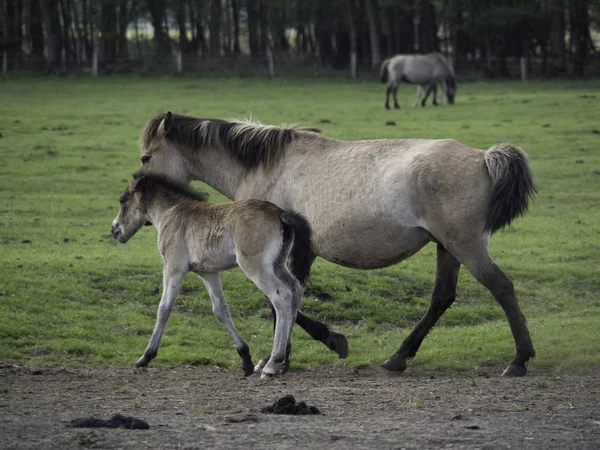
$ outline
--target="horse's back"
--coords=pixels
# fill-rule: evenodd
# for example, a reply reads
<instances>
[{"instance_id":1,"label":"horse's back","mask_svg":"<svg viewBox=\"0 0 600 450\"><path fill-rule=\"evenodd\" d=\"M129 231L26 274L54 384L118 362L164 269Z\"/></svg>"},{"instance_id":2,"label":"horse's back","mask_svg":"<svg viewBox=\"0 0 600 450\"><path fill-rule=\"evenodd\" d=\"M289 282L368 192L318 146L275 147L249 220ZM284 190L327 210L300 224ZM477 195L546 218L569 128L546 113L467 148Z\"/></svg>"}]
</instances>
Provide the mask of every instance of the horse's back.
<instances>
[{"instance_id":1,"label":"horse's back","mask_svg":"<svg viewBox=\"0 0 600 450\"><path fill-rule=\"evenodd\" d=\"M450 74L449 64L443 54L437 52L433 53L416 55L397 55L390 60L389 69L393 76L396 82L403 81L415 84L425 84L444 78Z\"/></svg>"}]
</instances>

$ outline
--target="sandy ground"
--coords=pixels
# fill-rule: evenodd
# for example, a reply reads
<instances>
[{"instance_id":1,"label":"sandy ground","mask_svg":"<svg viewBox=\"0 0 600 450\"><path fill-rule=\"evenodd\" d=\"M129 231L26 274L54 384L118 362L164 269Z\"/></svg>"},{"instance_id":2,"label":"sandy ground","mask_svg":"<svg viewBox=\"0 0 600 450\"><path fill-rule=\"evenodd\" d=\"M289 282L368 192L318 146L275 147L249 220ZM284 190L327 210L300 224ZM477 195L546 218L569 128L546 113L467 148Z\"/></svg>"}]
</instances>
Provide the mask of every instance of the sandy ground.
<instances>
[{"instance_id":1,"label":"sandy ground","mask_svg":"<svg viewBox=\"0 0 600 450\"><path fill-rule=\"evenodd\" d=\"M202 367L151 368L147 370L121 369L27 369L11 366L0 367L0 449L60 449L83 448L172 449L270 449L350 449L361 448L384 449L464 448L473 449L600 449L600 376L554 376L535 373L521 379L500 378L501 367L495 368L485 376L473 374L415 374L391 375L379 368L294 370L279 379L261 380L255 375L246 379L238 372ZM147 420L151 430L69 428L70 419L92 415L106 419L117 412ZM323 414L314 416L290 416L261 414L260 409L288 393L319 408Z\"/></svg>"}]
</instances>

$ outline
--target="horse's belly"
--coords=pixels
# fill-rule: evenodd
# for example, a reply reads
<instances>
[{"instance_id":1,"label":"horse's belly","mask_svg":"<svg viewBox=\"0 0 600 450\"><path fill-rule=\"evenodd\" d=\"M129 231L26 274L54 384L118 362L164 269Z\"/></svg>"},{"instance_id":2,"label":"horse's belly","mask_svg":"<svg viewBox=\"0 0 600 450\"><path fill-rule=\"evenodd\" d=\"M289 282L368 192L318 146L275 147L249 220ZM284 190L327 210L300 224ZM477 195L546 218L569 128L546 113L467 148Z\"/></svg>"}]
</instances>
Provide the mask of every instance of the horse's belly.
<instances>
[{"instance_id":1,"label":"horse's belly","mask_svg":"<svg viewBox=\"0 0 600 450\"><path fill-rule=\"evenodd\" d=\"M349 226L336 230L321 230L317 227L313 232L313 249L318 256L335 263L348 267L362 269L372 269L385 267L401 261L413 255L431 240L430 234L424 229L417 227L411 228L395 226L386 223L384 224L372 224L368 227Z\"/></svg>"}]
</instances>

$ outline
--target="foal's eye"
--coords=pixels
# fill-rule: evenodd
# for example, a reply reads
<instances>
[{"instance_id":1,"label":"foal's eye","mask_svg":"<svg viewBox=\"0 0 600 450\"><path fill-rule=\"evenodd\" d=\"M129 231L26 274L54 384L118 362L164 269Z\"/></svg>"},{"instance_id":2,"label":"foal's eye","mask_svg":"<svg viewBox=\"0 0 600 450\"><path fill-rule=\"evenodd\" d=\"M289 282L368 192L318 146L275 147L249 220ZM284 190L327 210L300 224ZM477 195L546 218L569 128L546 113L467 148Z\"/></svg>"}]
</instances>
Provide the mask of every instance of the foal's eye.
<instances>
[{"instance_id":1,"label":"foal's eye","mask_svg":"<svg viewBox=\"0 0 600 450\"><path fill-rule=\"evenodd\" d=\"M141 163L144 164L148 163L150 161L151 157L148 155L143 155L141 158Z\"/></svg>"}]
</instances>

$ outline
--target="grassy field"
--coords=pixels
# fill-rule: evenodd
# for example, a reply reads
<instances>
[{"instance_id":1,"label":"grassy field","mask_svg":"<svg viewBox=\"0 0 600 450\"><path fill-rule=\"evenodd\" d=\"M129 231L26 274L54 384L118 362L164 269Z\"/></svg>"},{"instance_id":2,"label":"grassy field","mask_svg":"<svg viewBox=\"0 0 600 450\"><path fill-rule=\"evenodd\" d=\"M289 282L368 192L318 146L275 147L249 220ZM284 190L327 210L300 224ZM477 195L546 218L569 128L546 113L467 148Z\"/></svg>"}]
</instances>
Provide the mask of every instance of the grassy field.
<instances>
[{"instance_id":1,"label":"grassy field","mask_svg":"<svg viewBox=\"0 0 600 450\"><path fill-rule=\"evenodd\" d=\"M202 117L230 118L253 117L269 124L289 123L321 127L327 135L346 140L380 138L452 138L483 149L507 140L521 147L530 155L539 193L527 216L491 238L491 255L514 281L538 353L529 370L586 372L600 367L600 81L464 83L458 86L457 105L411 109L416 88L404 86L400 89L401 111L387 111L383 109L385 87L373 81L162 78L149 79L127 78L40 78L0 80L0 323L0 364L72 366L80 365L129 366L141 355L150 336L160 295L162 262L156 248L156 230L146 227L125 246L110 238L110 225L117 212L119 195L138 166L137 136L149 115L170 110ZM311 341L301 329L295 329L293 366L378 364L395 350L427 307L434 282L435 254L431 245L400 265L377 271L353 271L319 260L313 268L312 293L304 299L303 311L332 324L349 337L351 357L340 361L321 344ZM465 270L461 272L457 301L426 340L409 370L489 370L510 362L515 349L505 317L489 293ZM207 364L238 368L240 362L226 329L211 314L210 301L199 278L189 274L169 324L155 365ZM223 284L238 328L249 344L255 360L269 350L273 337L266 300L238 269L223 275ZM214 202L226 200L206 186Z\"/></svg>"}]
</instances>

